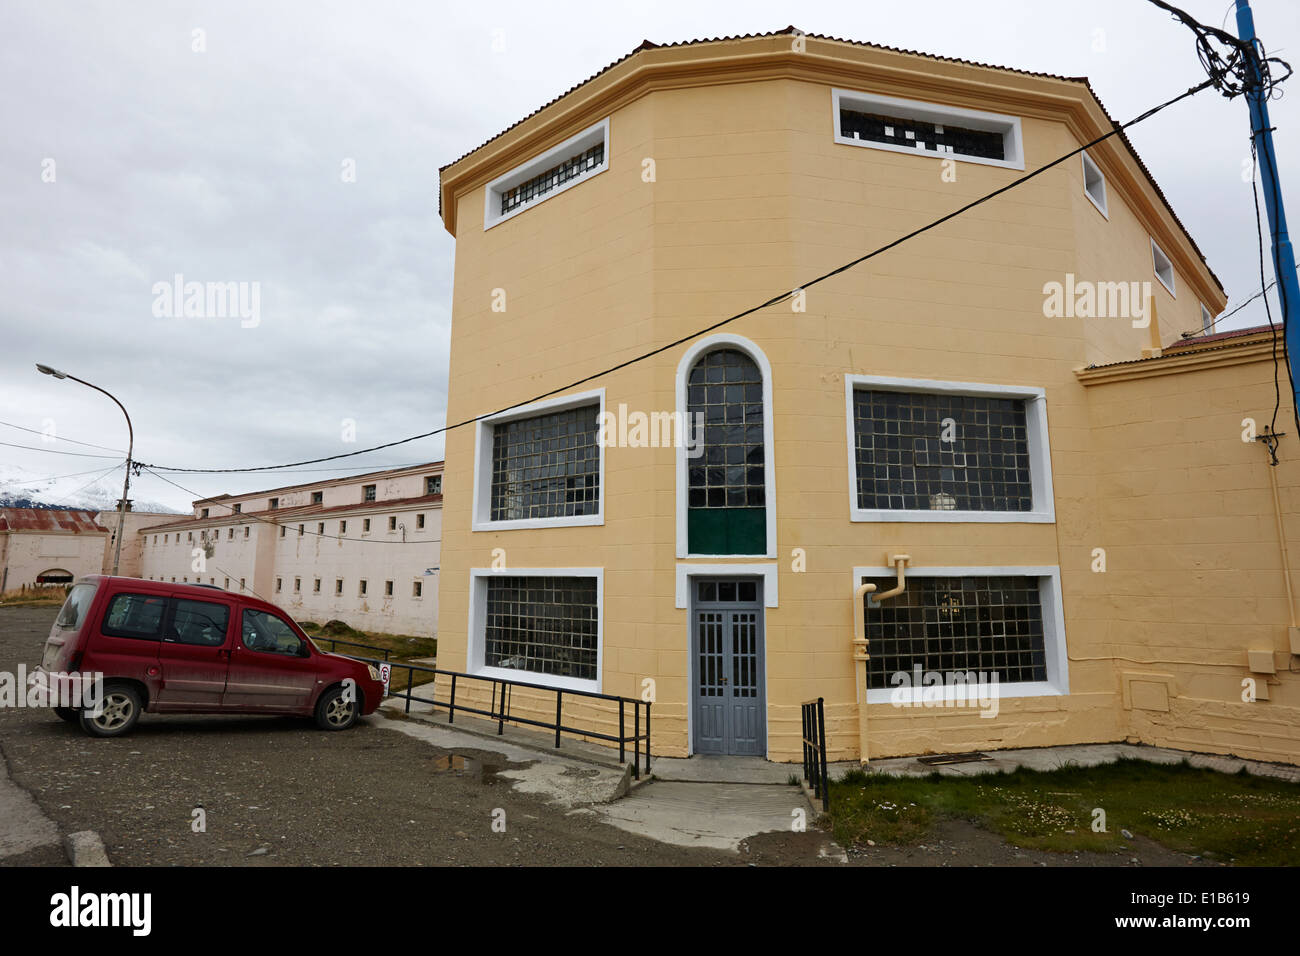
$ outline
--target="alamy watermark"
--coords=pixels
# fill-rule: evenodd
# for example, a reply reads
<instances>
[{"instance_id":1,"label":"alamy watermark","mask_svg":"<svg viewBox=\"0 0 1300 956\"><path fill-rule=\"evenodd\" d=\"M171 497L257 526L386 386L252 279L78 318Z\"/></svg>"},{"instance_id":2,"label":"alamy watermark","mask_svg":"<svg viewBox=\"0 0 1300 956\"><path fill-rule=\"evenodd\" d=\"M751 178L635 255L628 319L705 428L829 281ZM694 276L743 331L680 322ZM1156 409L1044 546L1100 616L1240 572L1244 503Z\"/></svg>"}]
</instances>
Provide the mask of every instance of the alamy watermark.
<instances>
[{"instance_id":1,"label":"alamy watermark","mask_svg":"<svg viewBox=\"0 0 1300 956\"><path fill-rule=\"evenodd\" d=\"M890 703L896 707L950 708L959 707L978 707L982 718L995 718L999 711L998 672L952 671L924 671L920 665L914 665L911 671L898 671L891 675Z\"/></svg>"},{"instance_id":2,"label":"alamy watermark","mask_svg":"<svg viewBox=\"0 0 1300 956\"><path fill-rule=\"evenodd\" d=\"M46 708L53 707L80 710L95 718L102 713L104 694L102 673L72 673L37 670L28 675L26 665L20 664L16 674L12 672L0 672L0 708Z\"/></svg>"},{"instance_id":3,"label":"alamy watermark","mask_svg":"<svg viewBox=\"0 0 1300 956\"><path fill-rule=\"evenodd\" d=\"M1066 273L1065 282L1048 281L1043 287L1044 300L1043 313L1046 318L1113 318L1130 319L1134 328L1146 328L1151 324L1147 304L1151 296L1151 282L1097 282L1076 279L1074 273Z\"/></svg>"},{"instance_id":4,"label":"alamy watermark","mask_svg":"<svg viewBox=\"0 0 1300 956\"><path fill-rule=\"evenodd\" d=\"M254 328L260 324L260 281L202 282L186 280L182 274L176 273L171 282L163 281L155 282L151 290L153 295L152 314L160 318L240 318L241 328Z\"/></svg>"},{"instance_id":5,"label":"alamy watermark","mask_svg":"<svg viewBox=\"0 0 1300 956\"><path fill-rule=\"evenodd\" d=\"M599 417L599 443L600 447L641 448L685 448L688 459L703 455L705 419L703 412L656 411L648 413L641 411L629 411L626 404L620 403L615 411L603 411Z\"/></svg>"}]
</instances>

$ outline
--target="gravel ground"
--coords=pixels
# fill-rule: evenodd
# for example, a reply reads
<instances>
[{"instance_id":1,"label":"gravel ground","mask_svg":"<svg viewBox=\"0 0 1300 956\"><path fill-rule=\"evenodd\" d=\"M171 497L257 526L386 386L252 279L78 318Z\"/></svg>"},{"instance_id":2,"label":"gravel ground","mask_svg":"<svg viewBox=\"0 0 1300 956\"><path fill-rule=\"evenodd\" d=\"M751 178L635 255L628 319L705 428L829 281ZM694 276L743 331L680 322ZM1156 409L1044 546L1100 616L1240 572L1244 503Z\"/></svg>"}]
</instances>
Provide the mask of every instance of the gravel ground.
<instances>
[{"instance_id":1,"label":"gravel ground","mask_svg":"<svg viewBox=\"0 0 1300 956\"><path fill-rule=\"evenodd\" d=\"M447 752L366 722L342 734L318 731L308 720L267 717L143 717L135 732L119 740L93 740L45 710L0 709L0 745L14 781L29 792L63 832L98 830L114 865L184 865L745 865L749 860L718 852L674 847L629 834L584 815L569 816L535 797L516 793L492 772L503 767L496 755L458 750L470 760L448 760ZM18 663L34 666L57 608L0 608L0 670L16 673ZM40 851L4 861L8 864L63 864L62 853ZM206 811L207 832L192 832L193 810ZM505 833L492 829L495 811L504 811Z\"/></svg>"}]
</instances>

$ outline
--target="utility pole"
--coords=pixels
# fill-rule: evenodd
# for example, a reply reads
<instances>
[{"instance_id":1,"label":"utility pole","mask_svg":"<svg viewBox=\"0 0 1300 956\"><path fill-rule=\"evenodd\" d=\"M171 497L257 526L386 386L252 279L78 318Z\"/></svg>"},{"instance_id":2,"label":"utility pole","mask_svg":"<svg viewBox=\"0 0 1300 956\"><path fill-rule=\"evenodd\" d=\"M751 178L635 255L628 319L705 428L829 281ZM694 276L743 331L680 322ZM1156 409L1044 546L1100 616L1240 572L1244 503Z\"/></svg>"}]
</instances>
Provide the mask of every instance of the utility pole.
<instances>
[{"instance_id":1,"label":"utility pole","mask_svg":"<svg viewBox=\"0 0 1300 956\"><path fill-rule=\"evenodd\" d=\"M1246 69L1254 82L1245 95L1249 107L1253 141L1259 165L1272 242L1273 260L1282 307L1287 361L1290 366L1293 379L1298 378L1296 364L1300 359L1300 284L1297 280L1296 261L1288 232L1267 104L1268 95L1263 86L1257 51L1255 28L1249 0L1236 0L1236 17L1239 39L1251 45L1251 55L1245 57ZM1295 393L1293 407L1300 408L1300 393Z\"/></svg>"}]
</instances>

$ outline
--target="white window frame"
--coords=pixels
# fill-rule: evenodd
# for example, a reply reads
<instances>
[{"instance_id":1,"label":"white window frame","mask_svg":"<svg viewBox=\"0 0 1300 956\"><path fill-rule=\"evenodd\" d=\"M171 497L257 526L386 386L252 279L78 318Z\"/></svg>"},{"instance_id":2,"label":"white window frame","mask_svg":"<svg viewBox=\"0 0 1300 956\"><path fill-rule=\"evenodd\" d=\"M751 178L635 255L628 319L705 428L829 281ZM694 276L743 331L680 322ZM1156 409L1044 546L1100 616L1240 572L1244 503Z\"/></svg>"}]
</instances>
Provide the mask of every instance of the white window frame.
<instances>
[{"instance_id":1,"label":"white window frame","mask_svg":"<svg viewBox=\"0 0 1300 956\"><path fill-rule=\"evenodd\" d=\"M1108 220L1108 206L1106 180L1104 173L1085 151L1081 154L1082 162L1084 194L1099 212ZM1089 186L1089 177L1093 177L1101 195L1100 201L1094 194Z\"/></svg>"},{"instance_id":2,"label":"white window frame","mask_svg":"<svg viewBox=\"0 0 1300 956\"><path fill-rule=\"evenodd\" d=\"M743 555L693 554L688 551L689 460L684 441L679 441L676 450L676 557L680 559L773 558L777 556L776 531L776 471L774 437L772 369L762 349L749 339L733 334L718 334L701 340L685 352L677 367L675 383L676 406L688 435L693 435L693 425L688 419L688 373L705 353L721 349L733 348L742 351L757 364L763 379L765 484L766 553Z\"/></svg>"},{"instance_id":3,"label":"white window frame","mask_svg":"<svg viewBox=\"0 0 1300 956\"><path fill-rule=\"evenodd\" d=\"M1025 169L1021 121L1019 117L866 92L832 88L834 143L895 152L932 159L952 159L963 162L1020 170ZM942 153L886 143L880 143L843 136L841 128L841 106L857 111L883 113L930 123L960 125L967 128L1002 133L1006 159L1000 160L957 153Z\"/></svg>"},{"instance_id":4,"label":"white window frame","mask_svg":"<svg viewBox=\"0 0 1300 956\"><path fill-rule=\"evenodd\" d=\"M1200 306L1202 325L1202 333L1207 333L1213 328L1216 318L1204 304L1200 302Z\"/></svg>"},{"instance_id":5,"label":"white window frame","mask_svg":"<svg viewBox=\"0 0 1300 956\"><path fill-rule=\"evenodd\" d=\"M1176 271L1171 259L1166 255L1152 237L1150 243L1152 254L1153 273L1162 286L1169 292L1172 297L1176 298ZM1161 261L1163 260L1163 268L1167 269L1170 278L1168 282L1161 274Z\"/></svg>"},{"instance_id":6,"label":"white window frame","mask_svg":"<svg viewBox=\"0 0 1300 956\"><path fill-rule=\"evenodd\" d=\"M571 690L580 690L601 693L603 684L603 636L604 614L603 567L555 568L551 567L513 568L503 571L486 568L470 568L470 579L467 642L466 672L474 675ZM544 674L510 668L490 667L484 664L486 637L486 612L488 580L495 577L590 577L596 580L597 638L596 680L591 680Z\"/></svg>"},{"instance_id":7,"label":"white window frame","mask_svg":"<svg viewBox=\"0 0 1300 956\"><path fill-rule=\"evenodd\" d=\"M906 522L1052 523L1056 522L1045 390L1040 387L1015 386L850 374L845 375L846 420L850 518L855 522ZM858 506L854 391L863 388L926 394L950 394L1025 400L1033 508L1028 512L995 511L938 511L915 509L863 509Z\"/></svg>"},{"instance_id":8,"label":"white window frame","mask_svg":"<svg viewBox=\"0 0 1300 956\"><path fill-rule=\"evenodd\" d=\"M1060 566L1008 566L912 567L906 568L905 577L1025 576L1038 578L1044 629L1044 645L1047 676L1046 681L998 683L997 699L1049 696L1065 696L1069 694L1068 651L1063 610ZM938 693L940 688L912 688L906 691L892 687L867 689L867 704L889 704L900 698L908 703L921 705L923 692ZM887 577L893 579L897 573L895 567L853 567L852 583L855 591L864 577ZM957 700L956 687L944 686L942 700ZM861 613L855 605L854 614ZM922 713L933 714L928 708Z\"/></svg>"},{"instance_id":9,"label":"white window frame","mask_svg":"<svg viewBox=\"0 0 1300 956\"><path fill-rule=\"evenodd\" d=\"M594 404L598 410L598 426L605 411L605 391L604 387L516 407L476 422L474 479L472 493L472 532L604 525L606 473L606 448L599 444L598 427L599 483L596 514L492 521L490 517L493 444L493 430L496 425Z\"/></svg>"},{"instance_id":10,"label":"white window frame","mask_svg":"<svg viewBox=\"0 0 1300 956\"><path fill-rule=\"evenodd\" d=\"M677 564L675 582L675 606L679 609L689 609L691 600L691 577L760 577L763 581L763 598L766 609L779 607L778 590L778 573L779 567L777 563L721 563L717 564Z\"/></svg>"},{"instance_id":11,"label":"white window frame","mask_svg":"<svg viewBox=\"0 0 1300 956\"><path fill-rule=\"evenodd\" d=\"M606 118L488 183L485 188L484 227L485 231L545 202L579 184L587 181L608 169L610 160L609 119ZM539 197L524 203L504 215L500 213L503 193L580 153L604 142L603 160L589 171L584 172Z\"/></svg>"}]
</instances>

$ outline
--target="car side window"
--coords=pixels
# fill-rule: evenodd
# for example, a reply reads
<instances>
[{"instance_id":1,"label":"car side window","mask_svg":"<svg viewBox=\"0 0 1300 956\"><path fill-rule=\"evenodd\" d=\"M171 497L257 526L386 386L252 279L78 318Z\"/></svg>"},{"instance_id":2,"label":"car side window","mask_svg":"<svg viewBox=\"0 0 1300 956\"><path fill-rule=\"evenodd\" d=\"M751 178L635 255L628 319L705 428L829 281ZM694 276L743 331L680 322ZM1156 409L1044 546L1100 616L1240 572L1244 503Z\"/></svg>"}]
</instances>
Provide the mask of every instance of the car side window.
<instances>
[{"instance_id":1,"label":"car side window","mask_svg":"<svg viewBox=\"0 0 1300 956\"><path fill-rule=\"evenodd\" d=\"M196 646L219 647L225 643L230 612L229 607L220 603L179 599L175 599L172 620L165 640Z\"/></svg>"},{"instance_id":2,"label":"car side window","mask_svg":"<svg viewBox=\"0 0 1300 956\"><path fill-rule=\"evenodd\" d=\"M242 613L242 643L249 650L298 656L303 642L288 624L274 615L260 610L244 609Z\"/></svg>"},{"instance_id":3,"label":"car side window","mask_svg":"<svg viewBox=\"0 0 1300 956\"><path fill-rule=\"evenodd\" d=\"M167 604L167 598L152 595L125 593L119 593L110 600L101 628L103 634L110 636L151 640L161 639L162 624Z\"/></svg>"}]
</instances>

